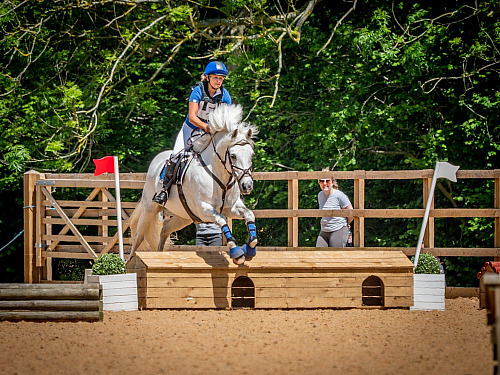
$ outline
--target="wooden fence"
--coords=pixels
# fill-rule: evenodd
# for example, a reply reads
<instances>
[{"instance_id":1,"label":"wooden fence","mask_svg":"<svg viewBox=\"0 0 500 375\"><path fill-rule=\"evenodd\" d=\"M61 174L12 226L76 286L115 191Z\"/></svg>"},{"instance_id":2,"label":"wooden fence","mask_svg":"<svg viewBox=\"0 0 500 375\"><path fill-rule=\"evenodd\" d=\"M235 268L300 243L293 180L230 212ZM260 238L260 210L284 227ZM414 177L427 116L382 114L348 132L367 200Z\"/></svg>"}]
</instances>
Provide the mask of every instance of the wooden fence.
<instances>
[{"instance_id":1,"label":"wooden fence","mask_svg":"<svg viewBox=\"0 0 500 375\"><path fill-rule=\"evenodd\" d=\"M90 174L58 174L29 171L24 175L24 265L25 283L35 283L52 279L52 259L57 258L94 259L99 255L110 251L117 252L117 237L116 203L113 195L114 175L94 176ZM264 181L288 181L288 207L284 209L254 209L256 218L286 218L288 222L287 247L258 247L262 250L297 250L312 249L299 247L299 218L330 216L354 216L353 242L356 250L389 250L402 251L407 255L414 255L415 247L365 247L365 218L423 218L425 209L365 209L365 181L370 180L422 180L422 197L425 205L430 189L434 170L388 171L358 171L337 172L301 172L297 171L281 172L254 172L254 179ZM439 256L467 256L500 257L500 169L490 170L462 170L457 172L457 179L494 179L494 208L461 209L456 208L436 209L432 203L424 241L425 250ZM435 248L434 243L434 218L455 218L459 217L485 217L494 218L494 248ZM337 180L354 180L353 210L337 210L299 209L299 181L331 177L332 173ZM145 180L145 174L141 173L120 174L120 188L141 191ZM122 202L123 232L129 228L129 220L138 202ZM72 189L86 197L82 200L67 200L54 198L61 193ZM125 236L124 241L125 254L130 250L131 242L130 236ZM186 250L194 248L185 245Z\"/></svg>"}]
</instances>

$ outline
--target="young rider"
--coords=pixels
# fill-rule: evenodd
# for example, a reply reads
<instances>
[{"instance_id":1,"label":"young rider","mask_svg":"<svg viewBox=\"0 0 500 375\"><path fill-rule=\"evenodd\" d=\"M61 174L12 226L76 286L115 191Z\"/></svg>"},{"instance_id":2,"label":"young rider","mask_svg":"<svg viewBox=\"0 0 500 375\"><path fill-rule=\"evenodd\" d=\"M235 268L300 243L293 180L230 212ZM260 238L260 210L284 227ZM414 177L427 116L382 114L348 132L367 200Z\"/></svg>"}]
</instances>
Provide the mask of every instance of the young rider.
<instances>
[{"instance_id":1,"label":"young rider","mask_svg":"<svg viewBox=\"0 0 500 375\"><path fill-rule=\"evenodd\" d=\"M181 130L182 136L178 135L172 154L173 158L167 161L166 165L163 172L163 189L153 197L153 201L163 205L166 201L168 197L168 191L172 182L176 162L174 159L183 149L187 151L191 148L197 137L210 132L208 125L208 121L209 113L213 111L219 104L223 103L232 104L231 98L229 93L222 85L224 80L228 74L227 67L221 62L213 61L208 63L205 69L201 81L192 90L189 100L189 105L188 114L184 122Z\"/></svg>"}]
</instances>

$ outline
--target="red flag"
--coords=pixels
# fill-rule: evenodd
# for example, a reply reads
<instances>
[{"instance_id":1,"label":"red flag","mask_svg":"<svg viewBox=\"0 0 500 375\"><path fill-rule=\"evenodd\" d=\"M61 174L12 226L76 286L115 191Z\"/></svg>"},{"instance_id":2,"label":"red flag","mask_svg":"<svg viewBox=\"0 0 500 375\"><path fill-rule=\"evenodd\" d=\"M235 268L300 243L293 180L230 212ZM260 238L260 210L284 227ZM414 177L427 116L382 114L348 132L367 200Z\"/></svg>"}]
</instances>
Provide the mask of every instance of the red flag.
<instances>
[{"instance_id":1,"label":"red flag","mask_svg":"<svg viewBox=\"0 0 500 375\"><path fill-rule=\"evenodd\" d=\"M100 175L104 173L114 173L114 157L112 156L107 156L100 159L93 159L94 164L96 165L96 169L94 175L96 176Z\"/></svg>"}]
</instances>

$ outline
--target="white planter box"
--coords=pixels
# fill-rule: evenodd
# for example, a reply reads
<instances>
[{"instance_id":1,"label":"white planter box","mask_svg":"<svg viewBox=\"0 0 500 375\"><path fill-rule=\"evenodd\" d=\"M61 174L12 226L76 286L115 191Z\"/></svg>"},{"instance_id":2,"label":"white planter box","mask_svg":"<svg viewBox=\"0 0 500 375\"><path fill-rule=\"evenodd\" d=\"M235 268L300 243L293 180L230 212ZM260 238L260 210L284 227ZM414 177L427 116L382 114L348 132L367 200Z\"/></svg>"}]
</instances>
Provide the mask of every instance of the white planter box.
<instances>
[{"instance_id":1,"label":"white planter box","mask_svg":"<svg viewBox=\"0 0 500 375\"><path fill-rule=\"evenodd\" d=\"M102 287L103 305L103 310L112 311L134 311L138 310L137 277L136 273L131 273L112 275L91 275L91 270L86 270L85 277L85 283L100 283Z\"/></svg>"},{"instance_id":2,"label":"white planter box","mask_svg":"<svg viewBox=\"0 0 500 375\"><path fill-rule=\"evenodd\" d=\"M414 306L409 308L411 310L445 310L445 274L414 274Z\"/></svg>"}]
</instances>

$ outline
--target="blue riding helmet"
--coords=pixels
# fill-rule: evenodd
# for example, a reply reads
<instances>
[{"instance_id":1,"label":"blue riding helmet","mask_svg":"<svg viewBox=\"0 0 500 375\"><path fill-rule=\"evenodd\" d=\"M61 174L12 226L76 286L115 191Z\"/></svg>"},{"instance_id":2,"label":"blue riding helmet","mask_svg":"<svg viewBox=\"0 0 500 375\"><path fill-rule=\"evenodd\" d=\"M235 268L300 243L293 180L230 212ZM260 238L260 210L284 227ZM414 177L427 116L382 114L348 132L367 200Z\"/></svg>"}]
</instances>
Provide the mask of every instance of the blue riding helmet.
<instances>
[{"instance_id":1,"label":"blue riding helmet","mask_svg":"<svg viewBox=\"0 0 500 375\"><path fill-rule=\"evenodd\" d=\"M212 61L207 64L207 65L204 72L204 75L214 74L216 75L227 76L228 72L226 67L222 62L216 61Z\"/></svg>"}]
</instances>

